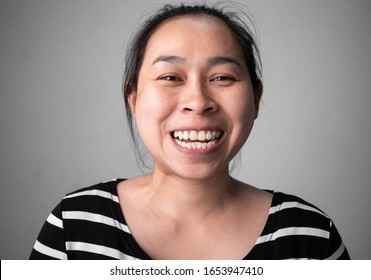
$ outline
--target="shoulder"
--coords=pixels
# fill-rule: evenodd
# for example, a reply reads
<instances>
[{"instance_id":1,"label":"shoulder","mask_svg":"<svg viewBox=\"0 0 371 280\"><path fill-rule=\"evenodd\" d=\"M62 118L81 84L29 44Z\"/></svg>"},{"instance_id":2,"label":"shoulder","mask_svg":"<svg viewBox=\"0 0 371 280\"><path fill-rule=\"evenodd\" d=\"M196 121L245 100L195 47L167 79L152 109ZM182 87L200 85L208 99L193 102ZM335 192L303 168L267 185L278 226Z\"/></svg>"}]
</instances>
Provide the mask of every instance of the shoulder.
<instances>
[{"instance_id":1,"label":"shoulder","mask_svg":"<svg viewBox=\"0 0 371 280\"><path fill-rule=\"evenodd\" d=\"M61 205L63 211L67 208L77 210L81 208L92 207L95 205L101 206L101 205L114 202L118 204L119 202L117 191L117 185L126 179L113 179L108 181L104 181L90 186L78 189L72 192L67 194L62 200Z\"/></svg>"},{"instance_id":2,"label":"shoulder","mask_svg":"<svg viewBox=\"0 0 371 280\"><path fill-rule=\"evenodd\" d=\"M273 195L272 204L270 209L267 223L257 243L254 253L259 252L265 252L269 247L270 257L263 255L263 258L288 259L292 258L297 259L320 259L349 258L348 254L339 234L330 217L317 207L303 199L297 196L275 191L270 191Z\"/></svg>"},{"instance_id":3,"label":"shoulder","mask_svg":"<svg viewBox=\"0 0 371 280\"><path fill-rule=\"evenodd\" d=\"M349 254L333 221L330 217L317 207L303 199L296 196L278 192L275 191L272 206L270 212L275 219L276 219L280 222L276 224L281 226L281 234L292 238L296 235L295 239L309 248L311 258L336 259L349 259Z\"/></svg>"},{"instance_id":4,"label":"shoulder","mask_svg":"<svg viewBox=\"0 0 371 280\"><path fill-rule=\"evenodd\" d=\"M328 218L328 217L323 211L313 204L302 198L295 195L285 193L277 191L269 191L274 194L273 195L272 203L270 213L274 214L272 213L278 212L284 210L296 210L300 212L305 211L310 211L324 217Z\"/></svg>"},{"instance_id":5,"label":"shoulder","mask_svg":"<svg viewBox=\"0 0 371 280\"><path fill-rule=\"evenodd\" d=\"M91 193L95 191L95 192L99 192L100 191L112 193L112 194L117 193L115 190L119 182L126 180L124 179L116 178L118 179L112 179L107 181L103 181L93 185L75 190L75 191L69 193L64 197L69 197L81 195Z\"/></svg>"},{"instance_id":6,"label":"shoulder","mask_svg":"<svg viewBox=\"0 0 371 280\"><path fill-rule=\"evenodd\" d=\"M273 194L272 204L269 213L269 217L273 225L279 229L282 228L301 228L302 230L311 229L316 229L316 234L322 234L327 235L332 223L331 218L315 205L295 195L274 191Z\"/></svg>"}]
</instances>

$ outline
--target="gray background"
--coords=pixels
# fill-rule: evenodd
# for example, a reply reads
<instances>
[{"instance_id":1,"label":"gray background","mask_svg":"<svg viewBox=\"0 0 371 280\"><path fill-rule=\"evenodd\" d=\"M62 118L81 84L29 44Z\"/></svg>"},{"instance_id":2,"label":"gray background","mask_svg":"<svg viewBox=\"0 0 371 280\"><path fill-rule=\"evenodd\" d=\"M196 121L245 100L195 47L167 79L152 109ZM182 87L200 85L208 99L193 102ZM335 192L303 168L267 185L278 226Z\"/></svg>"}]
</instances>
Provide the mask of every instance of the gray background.
<instances>
[{"instance_id":1,"label":"gray background","mask_svg":"<svg viewBox=\"0 0 371 280\"><path fill-rule=\"evenodd\" d=\"M0 7L0 185L1 189L0 202L0 259L27 259L44 219L65 193L114 177L131 177L140 173L128 140L121 94L121 81L126 40L135 28L137 20L148 10L158 6L156 1L84 1L0 0ZM371 259L371 243L367 240L371 234L370 202L371 194L371 131L370 127L371 83L371 1L354 0L344 1L251 0L247 2L259 28L264 72L265 93L259 117L252 134L242 153L242 163L238 178L262 188L280 190L298 195L318 206L333 218L353 259Z\"/></svg>"}]
</instances>

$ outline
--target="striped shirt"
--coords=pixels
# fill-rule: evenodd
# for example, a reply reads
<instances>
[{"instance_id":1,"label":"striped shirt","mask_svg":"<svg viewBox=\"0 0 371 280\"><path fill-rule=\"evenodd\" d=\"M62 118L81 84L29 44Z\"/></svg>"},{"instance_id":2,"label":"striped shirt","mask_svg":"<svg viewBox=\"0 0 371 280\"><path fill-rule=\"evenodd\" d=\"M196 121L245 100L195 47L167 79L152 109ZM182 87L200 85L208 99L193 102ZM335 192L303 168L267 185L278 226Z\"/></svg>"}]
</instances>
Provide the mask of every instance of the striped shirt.
<instances>
[{"instance_id":1,"label":"striped shirt","mask_svg":"<svg viewBox=\"0 0 371 280\"><path fill-rule=\"evenodd\" d=\"M129 260L151 259L141 248L135 240L127 225L119 203L116 185L124 179L118 179L113 181L104 182L88 188L81 189L66 196L54 209L45 222L33 248L30 259L123 259ZM279 192L273 192L273 197L268 218L264 228L253 249L243 259L348 259L350 258L338 232L330 218L316 207L297 197Z\"/></svg>"}]
</instances>

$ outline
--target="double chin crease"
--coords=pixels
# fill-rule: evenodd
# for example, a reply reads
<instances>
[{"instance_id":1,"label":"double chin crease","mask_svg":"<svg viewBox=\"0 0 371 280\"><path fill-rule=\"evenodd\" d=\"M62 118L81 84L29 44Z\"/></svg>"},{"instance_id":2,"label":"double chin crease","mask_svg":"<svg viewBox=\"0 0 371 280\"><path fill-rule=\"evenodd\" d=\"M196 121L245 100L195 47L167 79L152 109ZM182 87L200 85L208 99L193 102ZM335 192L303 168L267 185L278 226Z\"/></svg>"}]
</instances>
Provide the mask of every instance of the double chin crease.
<instances>
[{"instance_id":1,"label":"double chin crease","mask_svg":"<svg viewBox=\"0 0 371 280\"><path fill-rule=\"evenodd\" d=\"M184 148L189 149L205 149L213 147L219 140L223 132L219 130L202 130L198 131L194 130L187 130L183 131L176 131L172 132L172 137L174 138L176 143Z\"/></svg>"}]
</instances>

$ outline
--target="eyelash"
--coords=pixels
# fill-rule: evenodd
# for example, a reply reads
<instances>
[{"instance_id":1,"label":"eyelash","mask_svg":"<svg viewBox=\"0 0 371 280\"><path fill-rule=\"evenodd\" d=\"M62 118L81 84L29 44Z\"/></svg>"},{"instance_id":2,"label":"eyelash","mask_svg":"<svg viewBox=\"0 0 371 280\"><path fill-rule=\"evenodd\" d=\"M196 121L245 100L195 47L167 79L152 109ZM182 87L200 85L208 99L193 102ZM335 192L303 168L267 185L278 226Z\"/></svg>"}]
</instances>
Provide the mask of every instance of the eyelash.
<instances>
[{"instance_id":1,"label":"eyelash","mask_svg":"<svg viewBox=\"0 0 371 280\"><path fill-rule=\"evenodd\" d=\"M214 81L218 82L229 81L236 81L236 79L230 76L229 76L223 75L225 76L218 76L209 80L209 81L213 82ZM176 81L181 81L181 79L174 75L167 75L165 76L159 77L158 80L169 81L169 82Z\"/></svg>"},{"instance_id":2,"label":"eyelash","mask_svg":"<svg viewBox=\"0 0 371 280\"><path fill-rule=\"evenodd\" d=\"M163 76L158 78L159 80L170 81L180 81L181 79L173 75L165 75L167 76Z\"/></svg>"},{"instance_id":3,"label":"eyelash","mask_svg":"<svg viewBox=\"0 0 371 280\"><path fill-rule=\"evenodd\" d=\"M229 76L223 75L225 76L218 76L212 79L209 80L212 81L218 81L222 82L225 81L236 81L236 79L230 76Z\"/></svg>"}]
</instances>

